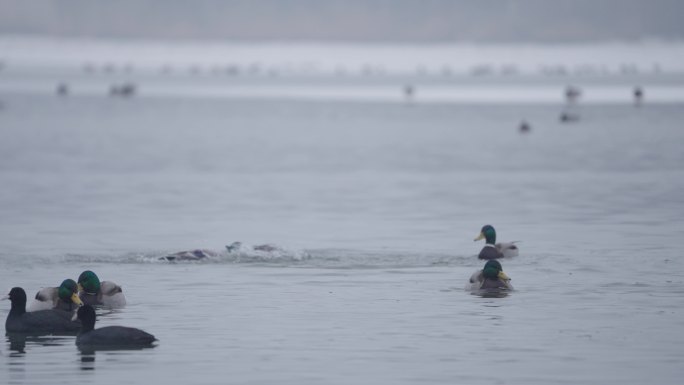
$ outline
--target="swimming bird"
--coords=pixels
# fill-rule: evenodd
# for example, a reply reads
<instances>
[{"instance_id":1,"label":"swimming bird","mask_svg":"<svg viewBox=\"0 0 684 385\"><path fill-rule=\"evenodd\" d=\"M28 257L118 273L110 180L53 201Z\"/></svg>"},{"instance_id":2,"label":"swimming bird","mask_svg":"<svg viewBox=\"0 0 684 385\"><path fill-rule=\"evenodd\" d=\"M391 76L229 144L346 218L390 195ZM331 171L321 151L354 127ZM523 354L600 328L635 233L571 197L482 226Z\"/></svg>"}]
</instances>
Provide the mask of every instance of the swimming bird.
<instances>
[{"instance_id":1,"label":"swimming bird","mask_svg":"<svg viewBox=\"0 0 684 385\"><path fill-rule=\"evenodd\" d=\"M89 305L85 305L79 309L74 317L81 321L82 325L81 330L76 339L76 345L80 347L89 348L136 348L149 347L153 342L157 340L154 336L146 332L136 328L120 326L108 326L95 329L96 315L94 308Z\"/></svg>"},{"instance_id":2,"label":"swimming bird","mask_svg":"<svg viewBox=\"0 0 684 385\"><path fill-rule=\"evenodd\" d=\"M577 87L570 85L568 86L567 86L565 90L565 94L566 102L569 104L574 104L581 95L582 93L581 89Z\"/></svg>"},{"instance_id":3,"label":"swimming bird","mask_svg":"<svg viewBox=\"0 0 684 385\"><path fill-rule=\"evenodd\" d=\"M255 245L250 247L255 251L269 252L282 251L282 249L277 246L269 244L263 244L259 245ZM231 253L240 251L244 248L242 242L237 241L225 246L227 251Z\"/></svg>"},{"instance_id":4,"label":"swimming bird","mask_svg":"<svg viewBox=\"0 0 684 385\"><path fill-rule=\"evenodd\" d=\"M559 115L559 120L563 123L569 123L576 122L580 120L580 115L577 113L570 112L566 111L564 111Z\"/></svg>"},{"instance_id":5,"label":"swimming bird","mask_svg":"<svg viewBox=\"0 0 684 385\"><path fill-rule=\"evenodd\" d=\"M175 261L193 261L204 260L211 257L216 257L218 254L210 250L197 249L191 250L178 252L159 258L160 260Z\"/></svg>"},{"instance_id":6,"label":"swimming bird","mask_svg":"<svg viewBox=\"0 0 684 385\"><path fill-rule=\"evenodd\" d=\"M640 86L636 86L633 90L633 94L635 106L639 107L640 106L641 106L644 95L644 91L643 90Z\"/></svg>"},{"instance_id":7,"label":"swimming bird","mask_svg":"<svg viewBox=\"0 0 684 385\"><path fill-rule=\"evenodd\" d=\"M413 85L407 84L409 85L405 85L403 90L404 92L405 99L410 102L411 101L413 100L415 89Z\"/></svg>"},{"instance_id":8,"label":"swimming bird","mask_svg":"<svg viewBox=\"0 0 684 385\"><path fill-rule=\"evenodd\" d=\"M496 243L496 230L490 225L483 226L479 235L473 241L477 241L482 239L486 239L486 244L480 252L478 258L487 260L508 257L513 257L518 255L518 247L514 244L517 242L508 242Z\"/></svg>"},{"instance_id":9,"label":"swimming bird","mask_svg":"<svg viewBox=\"0 0 684 385\"><path fill-rule=\"evenodd\" d=\"M130 97L134 95L136 91L136 85L129 82L119 84L115 84L110 86L109 95L112 96L126 97Z\"/></svg>"},{"instance_id":10,"label":"swimming bird","mask_svg":"<svg viewBox=\"0 0 684 385\"><path fill-rule=\"evenodd\" d=\"M64 96L68 95L69 91L68 85L65 83L60 83L57 85L56 92L58 96Z\"/></svg>"},{"instance_id":11,"label":"swimming bird","mask_svg":"<svg viewBox=\"0 0 684 385\"><path fill-rule=\"evenodd\" d=\"M531 129L531 127L529 123L525 120L524 120L520 123L519 128L519 132L522 133L526 133L530 131Z\"/></svg>"},{"instance_id":12,"label":"swimming bird","mask_svg":"<svg viewBox=\"0 0 684 385\"><path fill-rule=\"evenodd\" d=\"M26 305L27 299L25 291L19 287L13 287L6 298L11 301L11 309L7 317L5 325L6 332L33 333L44 333L48 334L57 333L76 333L81 327L81 323L77 321L72 321L72 313L57 309L43 310L32 312L26 312Z\"/></svg>"},{"instance_id":13,"label":"swimming bird","mask_svg":"<svg viewBox=\"0 0 684 385\"><path fill-rule=\"evenodd\" d=\"M103 305L107 307L114 308L122 307L126 305L126 300L121 287L113 282L109 281L100 281L97 275L89 269L80 274L78 278L79 291L79 295L84 304L93 305Z\"/></svg>"},{"instance_id":14,"label":"swimming bird","mask_svg":"<svg viewBox=\"0 0 684 385\"><path fill-rule=\"evenodd\" d=\"M469 282L471 290L490 289L501 289L512 290L513 288L510 282L511 279L503 272L501 264L496 260L488 260L483 269L476 271L470 278Z\"/></svg>"},{"instance_id":15,"label":"swimming bird","mask_svg":"<svg viewBox=\"0 0 684 385\"><path fill-rule=\"evenodd\" d=\"M66 311L73 311L83 304L78 295L78 285L73 279L66 279L61 283L59 287L49 287L41 289L36 295L34 301L28 306L27 311L31 312L40 310L53 309L58 309Z\"/></svg>"}]
</instances>

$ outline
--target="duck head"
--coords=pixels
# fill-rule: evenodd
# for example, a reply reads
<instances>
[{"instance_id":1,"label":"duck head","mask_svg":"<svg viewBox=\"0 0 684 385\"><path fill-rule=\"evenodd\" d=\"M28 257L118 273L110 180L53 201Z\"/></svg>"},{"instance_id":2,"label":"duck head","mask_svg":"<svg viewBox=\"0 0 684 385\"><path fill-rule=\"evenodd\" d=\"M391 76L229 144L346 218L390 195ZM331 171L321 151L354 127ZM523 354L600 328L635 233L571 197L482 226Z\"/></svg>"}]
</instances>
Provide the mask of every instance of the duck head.
<instances>
[{"instance_id":1,"label":"duck head","mask_svg":"<svg viewBox=\"0 0 684 385\"><path fill-rule=\"evenodd\" d=\"M496 260L488 260L483 269L483 275L485 279L495 279L493 280L499 279L505 282L512 280L504 273L502 269L502 265Z\"/></svg>"},{"instance_id":2,"label":"duck head","mask_svg":"<svg viewBox=\"0 0 684 385\"><path fill-rule=\"evenodd\" d=\"M78 284L72 279L65 279L60 285L58 289L58 297L63 301L67 303L73 303L81 307L83 304L80 299L78 294L79 288Z\"/></svg>"},{"instance_id":3,"label":"duck head","mask_svg":"<svg viewBox=\"0 0 684 385\"><path fill-rule=\"evenodd\" d=\"M80 274L78 281L78 286L80 290L88 294L97 294L100 290L100 281L98 277L94 272L87 270Z\"/></svg>"},{"instance_id":4,"label":"duck head","mask_svg":"<svg viewBox=\"0 0 684 385\"><path fill-rule=\"evenodd\" d=\"M474 240L475 241L482 240L480 239L485 239L487 244L492 244L492 245L496 243L496 233L494 228L490 225L486 225L484 226L483 226L480 233Z\"/></svg>"}]
</instances>

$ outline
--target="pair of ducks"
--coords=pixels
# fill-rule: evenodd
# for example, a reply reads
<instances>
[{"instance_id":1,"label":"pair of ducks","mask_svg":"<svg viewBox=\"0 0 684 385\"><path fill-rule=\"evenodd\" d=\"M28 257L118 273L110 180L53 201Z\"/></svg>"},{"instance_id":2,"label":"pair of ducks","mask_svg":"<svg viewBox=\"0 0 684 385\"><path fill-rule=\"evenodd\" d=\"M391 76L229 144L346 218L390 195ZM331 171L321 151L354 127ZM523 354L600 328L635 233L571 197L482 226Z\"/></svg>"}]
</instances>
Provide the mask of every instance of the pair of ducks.
<instances>
[{"instance_id":1,"label":"pair of ducks","mask_svg":"<svg viewBox=\"0 0 684 385\"><path fill-rule=\"evenodd\" d=\"M123 299L121 288L111 282L107 286L92 271L85 271L79 278L78 285L72 280L65 280L60 287L43 289L35 296L40 306L51 307L27 312L26 307L27 299L26 292L20 287L13 287L6 298L11 301L11 309L6 320L5 327L7 333L42 334L67 334L78 333L75 344L81 348L126 348L150 346L156 340L154 336L139 329L119 326L111 326L95 329L96 314L92 304L102 304L113 301L103 300L120 293L119 302ZM118 292L111 295L103 292L102 288L110 285L118 287ZM79 295L78 290L80 286L85 294ZM79 306L75 313L74 306Z\"/></svg>"},{"instance_id":2,"label":"pair of ducks","mask_svg":"<svg viewBox=\"0 0 684 385\"><path fill-rule=\"evenodd\" d=\"M59 287L49 287L41 289L36 295L34 301L29 305L27 311L32 312L41 310L56 309L67 311L73 311L84 304L93 306L102 305L111 308L119 308L125 306L126 301L121 287L113 282L109 281L100 281L99 277L92 271L86 269L78 278L78 282L71 279L67 279L62 282Z\"/></svg>"},{"instance_id":3,"label":"pair of ducks","mask_svg":"<svg viewBox=\"0 0 684 385\"><path fill-rule=\"evenodd\" d=\"M476 271L470 278L468 287L472 290L480 290L495 289L512 290L511 280L503 271L501 263L496 259L513 257L518 255L518 249L514 242L500 243L496 243L496 230L490 225L483 226L479 235L473 241L485 239L485 245L478 255L478 259L483 259L487 261L483 269Z\"/></svg>"}]
</instances>

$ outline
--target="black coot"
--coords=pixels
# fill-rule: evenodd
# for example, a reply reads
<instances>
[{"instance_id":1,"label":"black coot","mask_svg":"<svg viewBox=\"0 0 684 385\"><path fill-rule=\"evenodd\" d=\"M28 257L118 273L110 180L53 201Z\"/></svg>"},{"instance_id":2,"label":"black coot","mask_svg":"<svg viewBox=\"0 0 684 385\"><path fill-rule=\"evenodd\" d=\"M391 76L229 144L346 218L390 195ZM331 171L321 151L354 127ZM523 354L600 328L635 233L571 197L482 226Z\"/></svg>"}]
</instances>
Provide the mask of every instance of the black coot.
<instances>
[{"instance_id":1,"label":"black coot","mask_svg":"<svg viewBox=\"0 0 684 385\"><path fill-rule=\"evenodd\" d=\"M76 333L81 327L81 322L72 320L72 312L55 309L32 312L26 312L26 305L27 299L25 291L19 287L13 287L7 297L11 302L11 309L6 319L5 328L7 332L28 333L44 333L48 334L65 333Z\"/></svg>"},{"instance_id":2,"label":"black coot","mask_svg":"<svg viewBox=\"0 0 684 385\"><path fill-rule=\"evenodd\" d=\"M77 318L82 322L82 329L76 339L76 343L79 347L92 348L140 348L150 346L156 339L154 336L139 329L135 328L119 326L106 326L95 330L96 314L92 306L86 304L77 311Z\"/></svg>"}]
</instances>

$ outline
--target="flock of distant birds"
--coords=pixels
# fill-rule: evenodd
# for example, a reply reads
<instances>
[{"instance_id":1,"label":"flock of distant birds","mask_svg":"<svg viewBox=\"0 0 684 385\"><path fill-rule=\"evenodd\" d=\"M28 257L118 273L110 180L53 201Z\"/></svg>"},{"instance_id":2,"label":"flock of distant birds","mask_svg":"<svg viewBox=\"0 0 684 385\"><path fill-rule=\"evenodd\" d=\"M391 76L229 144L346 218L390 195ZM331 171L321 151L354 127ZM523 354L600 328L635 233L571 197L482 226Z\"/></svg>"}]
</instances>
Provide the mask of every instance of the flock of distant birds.
<instances>
[{"instance_id":1,"label":"flock of distant birds","mask_svg":"<svg viewBox=\"0 0 684 385\"><path fill-rule=\"evenodd\" d=\"M566 105L559 115L559 122L564 123L570 123L579 121L581 117L576 108L578 101L582 95L582 91L578 86L568 85L564 91ZM127 81L109 85L108 95L112 97L127 98L134 96L138 91L138 87L134 82ZM402 88L402 93L405 100L410 103L415 100L417 93L417 87L412 84L405 84ZM642 86L635 86L632 91L633 103L637 107L642 105L644 98L644 91ZM56 87L56 94L60 96L67 96L71 92L69 84L65 82L59 82ZM476 76L492 74L492 68L486 67L477 67L471 71L471 75ZM523 119L518 126L518 131L523 134L531 132L532 126L527 120ZM229 74L236 75L240 72L238 66L228 66L225 70L218 68L211 69L216 73L224 71ZM636 67L623 65L622 73L634 74L639 72ZM92 65L84 65L83 70L88 73L96 72L96 67ZM116 68L112 65L105 65L102 70L107 73L114 73ZM565 75L567 71L552 71L547 68L542 73L547 74L556 74ZM260 73L260 68L253 65L246 70L251 73ZM160 71L165 74L172 72L172 67L164 66ZM193 74L200 74L200 67L191 67L189 71ZM132 72L132 66L123 66L122 72ZM502 74L516 74L516 71L502 69ZM372 74L378 71L365 68L363 73ZM660 67L656 66L655 73L660 73ZM483 72L481 68L490 68ZM589 71L590 74L595 72ZM1 70L3 65L0 65Z\"/></svg>"},{"instance_id":2,"label":"flock of distant birds","mask_svg":"<svg viewBox=\"0 0 684 385\"><path fill-rule=\"evenodd\" d=\"M575 86L567 86L564 93L566 102L566 107L559 116L560 123L568 123L575 122L580 120L580 113L572 111L572 110L577 103L582 94L582 90ZM644 89L640 86L635 86L632 91L632 95L634 103L634 106L639 107L642 105L644 97ZM526 133L531 131L531 125L524 119L519 126L519 131L522 133Z\"/></svg>"},{"instance_id":3,"label":"flock of distant birds","mask_svg":"<svg viewBox=\"0 0 684 385\"><path fill-rule=\"evenodd\" d=\"M575 86L567 86L564 93L565 96L567 109L562 112L559 118L561 122L571 122L578 121L580 117L579 113L570 111L570 108L576 105L582 94L582 90ZM635 86L632 91L633 102L635 107L639 107L642 105L644 97L644 89L640 86ZM525 130L523 129L521 124L521 132L529 131L529 127Z\"/></svg>"},{"instance_id":4,"label":"flock of distant birds","mask_svg":"<svg viewBox=\"0 0 684 385\"><path fill-rule=\"evenodd\" d=\"M582 94L582 90L578 86L569 85L564 89L564 94L566 102L566 106L560 114L558 119L562 123L570 123L580 121L580 114L576 110L577 103ZM642 86L635 86L632 91L633 102L635 107L639 107L643 104L644 96L644 91ZM416 93L415 85L405 85L403 88L403 93L406 101L411 102L413 101ZM523 118L518 127L519 132L523 134L530 132L532 128L531 124Z\"/></svg>"},{"instance_id":5,"label":"flock of distant birds","mask_svg":"<svg viewBox=\"0 0 684 385\"><path fill-rule=\"evenodd\" d=\"M580 121L580 114L574 110L583 91L578 87L570 85L565 88L564 94L566 102L566 108L559 114L559 121L563 123L570 123ZM112 84L109 89L109 95L113 97L120 97L125 98L134 96L137 91L137 87L135 83L129 82ZM644 89L640 86L634 86L632 93L635 107L641 107L644 97ZM403 87L403 94L406 101L411 103L414 99L416 94L416 87L412 85L408 84ZM57 95L62 96L67 96L70 91L68 84L62 82L57 85L56 90ZM522 120L518 127L519 133L527 133L531 131L532 127L530 123L526 120Z\"/></svg>"},{"instance_id":6,"label":"flock of distant birds","mask_svg":"<svg viewBox=\"0 0 684 385\"><path fill-rule=\"evenodd\" d=\"M109 95L115 97L130 97L136 95L137 88L136 84L131 82L124 82L110 85L109 90ZM56 90L56 94L60 96L66 96L70 94L70 89L67 83L61 82L57 84Z\"/></svg>"}]
</instances>

